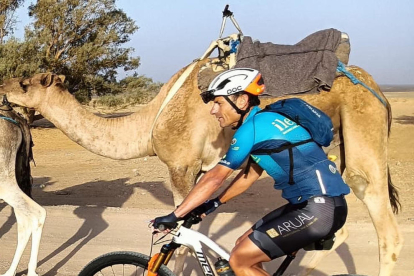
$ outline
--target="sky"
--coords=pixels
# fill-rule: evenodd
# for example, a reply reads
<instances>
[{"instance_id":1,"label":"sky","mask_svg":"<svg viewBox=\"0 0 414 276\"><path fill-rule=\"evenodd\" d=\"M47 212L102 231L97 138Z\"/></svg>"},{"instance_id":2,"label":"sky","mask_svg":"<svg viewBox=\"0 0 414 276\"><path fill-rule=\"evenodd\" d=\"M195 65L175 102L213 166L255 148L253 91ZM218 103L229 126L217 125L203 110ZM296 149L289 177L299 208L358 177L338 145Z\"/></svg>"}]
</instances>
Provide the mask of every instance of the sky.
<instances>
[{"instance_id":1,"label":"sky","mask_svg":"<svg viewBox=\"0 0 414 276\"><path fill-rule=\"evenodd\" d=\"M414 84L414 0L353 0L343 1L321 0L264 0L258 1L224 0L117 0L116 5L135 21L139 29L132 37L126 46L135 48L134 55L140 57L141 64L137 71L141 75L149 77L156 81L165 82L180 69L202 55L213 40L218 39L222 20L222 11L227 3L244 34L262 42L271 42L277 44L295 44L313 32L329 28L334 28L349 34L351 45L350 64L360 66L370 73L379 84ZM28 0L25 6L18 11L18 29L15 35L23 38L24 26L30 22L27 12ZM228 18L223 36L238 32Z\"/></svg>"}]
</instances>

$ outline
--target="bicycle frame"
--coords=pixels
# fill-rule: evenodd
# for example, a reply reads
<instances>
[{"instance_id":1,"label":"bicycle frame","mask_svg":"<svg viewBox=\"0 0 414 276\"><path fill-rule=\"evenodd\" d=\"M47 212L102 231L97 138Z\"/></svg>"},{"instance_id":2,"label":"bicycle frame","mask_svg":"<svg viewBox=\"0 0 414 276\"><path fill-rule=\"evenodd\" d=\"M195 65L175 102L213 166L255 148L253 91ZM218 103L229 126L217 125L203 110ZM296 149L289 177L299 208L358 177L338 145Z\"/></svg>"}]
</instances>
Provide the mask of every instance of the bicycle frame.
<instances>
[{"instance_id":1,"label":"bicycle frame","mask_svg":"<svg viewBox=\"0 0 414 276\"><path fill-rule=\"evenodd\" d=\"M207 259L202 246L205 245L213 251L217 256L229 261L230 255L212 240L200 232L193 230L184 226L180 226L176 232L172 233L174 236L171 243L163 245L159 254L155 254L151 259L148 266L148 276L156 276L159 268L162 264L167 265L173 254L176 249L183 245L189 248L194 254L205 276L214 276L214 271ZM291 262L296 258L297 251L287 255L285 259L273 276L281 276L285 271Z\"/></svg>"},{"instance_id":2,"label":"bicycle frame","mask_svg":"<svg viewBox=\"0 0 414 276\"><path fill-rule=\"evenodd\" d=\"M209 248L216 253L217 256L228 261L230 256L228 253L208 237L201 233L186 227L180 226L178 230L172 234L174 235L171 243L163 245L160 253L153 256L150 261L148 269L150 273L155 273L151 275L156 275L159 268L162 264L167 265L174 251L182 245L188 247L194 254L199 264L202 271L205 276L214 276L214 271L207 259L203 249L203 244Z\"/></svg>"},{"instance_id":3,"label":"bicycle frame","mask_svg":"<svg viewBox=\"0 0 414 276\"><path fill-rule=\"evenodd\" d=\"M194 253L205 276L213 276L214 274L213 270L211 266L207 260L203 249L203 245L208 247L220 257L228 261L230 256L229 254L213 241L209 238L203 234L191 229L182 227L178 231L176 237L175 235L172 242L183 245L189 248Z\"/></svg>"}]
</instances>

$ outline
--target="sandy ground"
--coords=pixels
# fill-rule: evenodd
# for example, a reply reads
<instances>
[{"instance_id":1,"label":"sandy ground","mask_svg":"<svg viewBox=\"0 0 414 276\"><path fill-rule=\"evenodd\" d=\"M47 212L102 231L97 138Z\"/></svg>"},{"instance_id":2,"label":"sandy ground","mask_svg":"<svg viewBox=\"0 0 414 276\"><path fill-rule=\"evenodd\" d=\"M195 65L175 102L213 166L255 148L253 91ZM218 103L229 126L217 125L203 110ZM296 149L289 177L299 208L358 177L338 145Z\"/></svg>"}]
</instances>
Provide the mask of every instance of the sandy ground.
<instances>
[{"instance_id":1,"label":"sandy ground","mask_svg":"<svg viewBox=\"0 0 414 276\"><path fill-rule=\"evenodd\" d=\"M147 225L151 218L171 212L173 205L166 166L155 157L123 161L112 160L92 154L70 140L47 122L38 121L42 127L33 128L34 152L36 164L33 168L34 186L34 199L46 208L48 213L40 250L38 271L40 275L77 275L81 268L94 258L104 253L117 250L131 250L149 254L151 238ZM389 151L389 162L393 180L399 189L403 210L397 217L400 227L405 239L404 246L393 275L405 276L414 275L414 204L410 197L413 190L414 150L414 92L412 93L387 93L393 109L393 123ZM338 273L354 273L372 275L378 274L378 255L377 240L374 228L364 205L351 194L347 197L350 209L348 223L350 237L337 251L328 256L312 275L320 276ZM265 213L284 203L278 192L273 190L271 182L268 178L262 178L247 192L221 208L221 213L211 215L201 225L201 231L207 233L223 247L230 250L238 236ZM0 273L4 273L11 261L17 241L17 232L15 220L11 208L0 202ZM300 270L313 253L302 252L287 271L292 275ZM26 273L30 247L27 247L18 270L19 274ZM195 271L196 264L191 260L185 270L185 275L202 275ZM279 259L265 266L269 271L274 270L280 263Z\"/></svg>"}]
</instances>

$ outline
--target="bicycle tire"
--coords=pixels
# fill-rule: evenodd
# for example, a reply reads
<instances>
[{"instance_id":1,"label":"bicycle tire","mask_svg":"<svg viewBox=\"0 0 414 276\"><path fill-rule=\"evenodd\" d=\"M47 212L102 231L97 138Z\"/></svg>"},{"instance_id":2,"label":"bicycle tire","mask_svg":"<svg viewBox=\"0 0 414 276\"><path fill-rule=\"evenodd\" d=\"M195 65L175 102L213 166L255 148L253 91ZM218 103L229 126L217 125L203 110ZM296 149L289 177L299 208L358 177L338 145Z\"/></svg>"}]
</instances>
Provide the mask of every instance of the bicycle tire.
<instances>
[{"instance_id":1,"label":"bicycle tire","mask_svg":"<svg viewBox=\"0 0 414 276\"><path fill-rule=\"evenodd\" d=\"M131 275L129 274L125 274L125 267L133 268L135 266L136 269L141 268L143 272L148 267L148 263L151 257L140 253L127 251L119 251L115 252L107 253L96 258L90 262L83 268L79 274L79 276L83 276L106 275L102 272L106 269L111 271L111 275L117 275L114 271L113 266L119 265L122 269L122 275ZM167 266L162 265L159 270L158 273L159 276L177 276L173 272L166 267ZM135 273L136 276L144 275L142 271L141 273Z\"/></svg>"},{"instance_id":2,"label":"bicycle tire","mask_svg":"<svg viewBox=\"0 0 414 276\"><path fill-rule=\"evenodd\" d=\"M353 274L336 274L334 275L331 276L365 276L367 275Z\"/></svg>"}]
</instances>

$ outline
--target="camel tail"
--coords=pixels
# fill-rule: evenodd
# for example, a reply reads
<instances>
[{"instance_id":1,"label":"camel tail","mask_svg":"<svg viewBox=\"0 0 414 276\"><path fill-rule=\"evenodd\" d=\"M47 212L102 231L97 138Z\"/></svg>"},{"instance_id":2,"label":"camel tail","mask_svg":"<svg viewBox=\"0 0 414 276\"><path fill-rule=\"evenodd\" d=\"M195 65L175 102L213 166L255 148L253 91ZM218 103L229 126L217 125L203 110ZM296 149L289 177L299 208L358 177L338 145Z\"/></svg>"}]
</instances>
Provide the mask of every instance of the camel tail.
<instances>
[{"instance_id":1,"label":"camel tail","mask_svg":"<svg viewBox=\"0 0 414 276\"><path fill-rule=\"evenodd\" d=\"M386 105L388 118L388 137L390 136L392 120L392 114L391 105L390 105L388 100L384 97L385 101L386 101Z\"/></svg>"},{"instance_id":2,"label":"camel tail","mask_svg":"<svg viewBox=\"0 0 414 276\"><path fill-rule=\"evenodd\" d=\"M390 174L389 166L387 166L388 182L388 187L390 203L394 214L398 214L398 213L401 208L401 204L399 200L399 194L397 188L392 182ZM385 99L388 118L388 137L390 136L392 120L392 113L391 106L389 102L385 96L383 96L383 99Z\"/></svg>"},{"instance_id":3,"label":"camel tail","mask_svg":"<svg viewBox=\"0 0 414 276\"><path fill-rule=\"evenodd\" d=\"M401 208L401 204L399 198L399 194L397 189L393 184L391 180L390 172L389 171L389 166L388 168L388 187L390 203L394 214L398 214L398 213Z\"/></svg>"}]
</instances>

